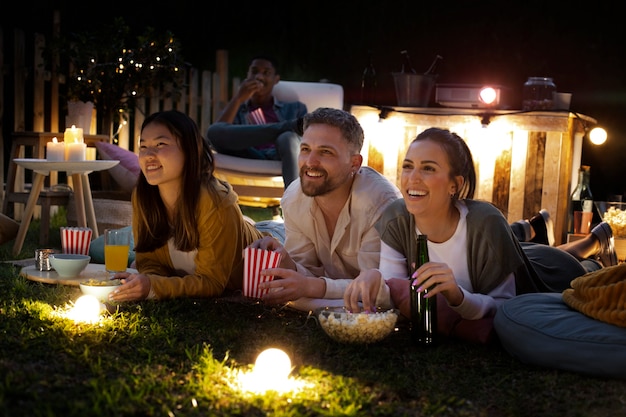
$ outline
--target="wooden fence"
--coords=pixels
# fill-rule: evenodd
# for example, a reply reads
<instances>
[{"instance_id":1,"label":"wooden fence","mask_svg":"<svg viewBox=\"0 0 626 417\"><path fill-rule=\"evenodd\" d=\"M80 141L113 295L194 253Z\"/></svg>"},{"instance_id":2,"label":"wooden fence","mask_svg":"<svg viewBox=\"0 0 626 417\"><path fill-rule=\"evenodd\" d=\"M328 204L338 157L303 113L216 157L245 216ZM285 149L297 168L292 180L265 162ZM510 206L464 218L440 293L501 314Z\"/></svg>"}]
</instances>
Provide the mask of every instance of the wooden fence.
<instances>
[{"instance_id":1,"label":"wooden fence","mask_svg":"<svg viewBox=\"0 0 626 417\"><path fill-rule=\"evenodd\" d=\"M65 127L65 105L61 101L60 87L64 84L65 76L58 71L58 64L54 62L47 64L42 56L47 41L42 34L35 33L32 39L28 39L22 29L15 29L13 35L12 59L5 55L4 32L0 26L0 68L7 71L0 71L0 184L4 184L6 174L5 143L10 143L10 133L26 131L45 132L62 132ZM136 100L136 108L120 118L120 123L114 123L111 140L126 149L135 150L134 141L138 136L141 125L146 115L156 111L174 109L184 112L194 119L204 134L220 111L224 108L229 98L228 51L218 50L216 54L216 67L214 71L204 70L191 67L184 69L185 86L178 99L160 99L157 90L152 95ZM5 125L5 110L8 104L13 108L13 120L11 125ZM9 104L5 94L8 86L13 86L13 102ZM90 131L85 133L98 134L107 134L110 132L97 132L95 127L102 124L92 122ZM53 31L58 29L59 16L55 14L54 18ZM234 78L232 82L233 88L237 88L240 79ZM93 120L97 122L101 116L94 113ZM4 187L2 187L0 197L4 197ZM32 56L27 55L28 49L32 49ZM27 48L32 41L33 48ZM12 62L10 67L5 64Z\"/></svg>"}]
</instances>

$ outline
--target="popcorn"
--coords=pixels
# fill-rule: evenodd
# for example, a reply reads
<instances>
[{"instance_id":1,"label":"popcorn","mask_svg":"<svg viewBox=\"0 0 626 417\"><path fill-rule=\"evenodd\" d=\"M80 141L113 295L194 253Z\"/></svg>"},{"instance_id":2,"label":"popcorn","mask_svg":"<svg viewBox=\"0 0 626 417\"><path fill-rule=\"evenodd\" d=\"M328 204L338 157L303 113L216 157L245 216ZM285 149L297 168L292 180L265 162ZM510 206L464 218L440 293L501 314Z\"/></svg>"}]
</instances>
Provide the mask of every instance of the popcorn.
<instances>
[{"instance_id":1,"label":"popcorn","mask_svg":"<svg viewBox=\"0 0 626 417\"><path fill-rule=\"evenodd\" d=\"M81 284L89 286L117 286L121 285L121 280L119 279L110 279L102 280L91 278L90 279L81 283Z\"/></svg>"},{"instance_id":2,"label":"popcorn","mask_svg":"<svg viewBox=\"0 0 626 417\"><path fill-rule=\"evenodd\" d=\"M384 312L370 313L352 313L345 311L334 311L331 309L324 309L319 312L318 318L321 326L330 337L340 342L347 343L371 343L379 341L386 337L395 327L398 316L397 310L389 310Z\"/></svg>"},{"instance_id":3,"label":"popcorn","mask_svg":"<svg viewBox=\"0 0 626 417\"><path fill-rule=\"evenodd\" d=\"M603 220L609 224L612 230L612 232L615 238L622 238L626 237L626 210L622 210L616 207L609 207L603 216Z\"/></svg>"}]
</instances>

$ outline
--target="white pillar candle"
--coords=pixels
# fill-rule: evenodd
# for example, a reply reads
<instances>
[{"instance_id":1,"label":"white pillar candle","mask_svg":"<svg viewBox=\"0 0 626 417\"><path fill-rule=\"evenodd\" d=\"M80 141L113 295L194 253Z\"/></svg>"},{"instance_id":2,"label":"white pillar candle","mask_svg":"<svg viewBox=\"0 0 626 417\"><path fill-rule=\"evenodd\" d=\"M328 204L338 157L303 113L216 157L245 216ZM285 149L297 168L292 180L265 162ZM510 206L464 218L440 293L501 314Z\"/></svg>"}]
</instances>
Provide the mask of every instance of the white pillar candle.
<instances>
[{"instance_id":1,"label":"white pillar candle","mask_svg":"<svg viewBox=\"0 0 626 417\"><path fill-rule=\"evenodd\" d=\"M46 146L46 159L49 161L65 161L65 145L63 142L59 142L55 136L50 143L49 141Z\"/></svg>"},{"instance_id":2,"label":"white pillar candle","mask_svg":"<svg viewBox=\"0 0 626 417\"><path fill-rule=\"evenodd\" d=\"M86 160L96 160L97 154L97 149L94 147L87 147L86 150Z\"/></svg>"},{"instance_id":3,"label":"white pillar candle","mask_svg":"<svg viewBox=\"0 0 626 417\"><path fill-rule=\"evenodd\" d=\"M66 154L66 160L71 161L84 161L86 158L86 143L75 142L71 143L66 142L66 149L65 147Z\"/></svg>"},{"instance_id":4,"label":"white pillar candle","mask_svg":"<svg viewBox=\"0 0 626 417\"><path fill-rule=\"evenodd\" d=\"M82 128L78 128L74 125L72 125L71 128L66 128L64 135L64 141L67 143L72 143L77 142L81 143L84 142L83 130Z\"/></svg>"}]
</instances>

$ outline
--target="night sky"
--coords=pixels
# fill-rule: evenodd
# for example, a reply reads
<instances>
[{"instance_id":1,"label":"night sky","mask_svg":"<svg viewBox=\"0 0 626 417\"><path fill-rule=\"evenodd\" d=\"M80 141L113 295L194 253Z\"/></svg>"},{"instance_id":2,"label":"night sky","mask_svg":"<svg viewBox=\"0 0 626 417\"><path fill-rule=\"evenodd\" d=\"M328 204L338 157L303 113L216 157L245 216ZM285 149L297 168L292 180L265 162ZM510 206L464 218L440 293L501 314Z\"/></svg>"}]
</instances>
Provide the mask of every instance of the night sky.
<instances>
[{"instance_id":1,"label":"night sky","mask_svg":"<svg viewBox=\"0 0 626 417\"><path fill-rule=\"evenodd\" d=\"M608 131L609 139L604 146L583 145L582 163L591 165L592 190L596 199L603 200L610 194L623 194L626 190L626 28L618 2L546 1L436 1L400 0L381 2L343 0L306 2L278 0L274 1L205 2L203 7L211 8L208 12L199 9L200 2L187 0L164 3L137 1L99 3L67 1L54 2L38 0L15 3L20 10L16 15L2 14L2 27L5 32L14 27L50 34L53 9L61 10L61 31L81 31L110 22L116 16L122 16L140 34L146 26L172 31L183 47L183 57L195 67L215 70L215 50L228 49L230 75L244 76L250 57L259 52L270 53L279 59L283 79L311 81L326 79L344 86L347 104L358 102L360 77L371 50L381 92L380 104L393 105L395 98L391 73L400 70L400 50L408 49L417 72L424 72L438 53L445 58L440 67L438 83L499 84L509 89L508 100L516 108L520 108L522 87L528 76L551 76L560 91L573 93L571 110L594 118Z\"/></svg>"}]
</instances>

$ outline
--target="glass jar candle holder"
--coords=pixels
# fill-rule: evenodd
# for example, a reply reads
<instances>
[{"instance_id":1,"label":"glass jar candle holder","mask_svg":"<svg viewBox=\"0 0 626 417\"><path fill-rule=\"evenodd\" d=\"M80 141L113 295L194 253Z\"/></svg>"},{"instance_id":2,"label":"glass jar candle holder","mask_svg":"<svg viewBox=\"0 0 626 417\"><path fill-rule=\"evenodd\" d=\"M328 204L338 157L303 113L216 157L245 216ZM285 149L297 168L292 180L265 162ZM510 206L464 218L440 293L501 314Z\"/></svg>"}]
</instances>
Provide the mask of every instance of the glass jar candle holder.
<instances>
[{"instance_id":1,"label":"glass jar candle holder","mask_svg":"<svg viewBox=\"0 0 626 417\"><path fill-rule=\"evenodd\" d=\"M556 86L551 77L529 77L523 87L523 100L522 107L524 111L543 110L552 110L554 106L553 99L553 95L556 91Z\"/></svg>"}]
</instances>

